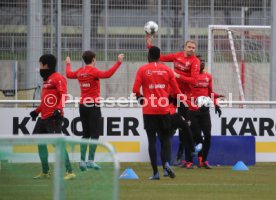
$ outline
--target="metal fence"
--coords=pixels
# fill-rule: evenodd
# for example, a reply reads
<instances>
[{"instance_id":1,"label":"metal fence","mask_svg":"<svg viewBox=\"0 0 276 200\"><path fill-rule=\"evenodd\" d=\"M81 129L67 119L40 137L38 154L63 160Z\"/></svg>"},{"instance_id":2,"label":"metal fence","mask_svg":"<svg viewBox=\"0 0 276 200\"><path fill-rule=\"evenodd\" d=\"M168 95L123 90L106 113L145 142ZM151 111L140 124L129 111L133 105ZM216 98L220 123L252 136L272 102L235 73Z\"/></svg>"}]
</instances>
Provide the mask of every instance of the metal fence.
<instances>
[{"instance_id":1,"label":"metal fence","mask_svg":"<svg viewBox=\"0 0 276 200\"><path fill-rule=\"evenodd\" d=\"M145 34L143 28L144 24L150 20L158 22L160 30L154 39L154 44L160 46L163 52L173 52L182 50L184 41L189 38L195 39L198 44L198 52L207 59L208 43L208 25L212 24L227 25L271 25L271 0L92 0L1 0L0 5L0 88L1 92L0 99L28 99L39 98L39 86L41 82L38 72L38 60L42 53L54 53L59 59L58 70L64 74L64 60L66 55L70 55L73 62L73 70L82 65L81 56L83 50L91 49L97 53L97 67L104 70L112 66L120 52L126 54L125 61L117 73L110 79L101 81L102 97L124 97L129 96L135 75L138 67L146 62ZM68 92L74 96L79 96L79 87L76 81L68 81Z\"/></svg>"}]
</instances>

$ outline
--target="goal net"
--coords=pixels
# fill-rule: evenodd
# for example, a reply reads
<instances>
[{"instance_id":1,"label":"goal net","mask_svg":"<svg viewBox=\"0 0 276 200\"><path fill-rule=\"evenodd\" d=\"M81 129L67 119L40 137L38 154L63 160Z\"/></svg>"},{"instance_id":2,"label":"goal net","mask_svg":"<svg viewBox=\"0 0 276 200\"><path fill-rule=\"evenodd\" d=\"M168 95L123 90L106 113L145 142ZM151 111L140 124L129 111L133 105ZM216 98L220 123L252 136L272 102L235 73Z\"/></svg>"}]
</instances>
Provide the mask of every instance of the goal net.
<instances>
[{"instance_id":1,"label":"goal net","mask_svg":"<svg viewBox=\"0 0 276 200\"><path fill-rule=\"evenodd\" d=\"M1 199L53 199L57 200L68 199L118 199L118 183L119 163L116 157L113 147L109 144L91 140L84 140L76 138L57 136L50 137L45 135L37 136L0 136L0 193ZM99 170L91 169L82 172L79 168L79 154L80 144L97 145L97 151L95 157L95 161L102 167ZM48 156L50 171L50 176L42 179L33 179L33 177L41 172L41 166L37 148L37 144L46 144L48 148ZM65 172L65 147L68 152L73 171L77 176L72 180L64 180Z\"/></svg>"},{"instance_id":2,"label":"goal net","mask_svg":"<svg viewBox=\"0 0 276 200\"><path fill-rule=\"evenodd\" d=\"M270 53L270 34L271 36L270 26L238 26L216 25L209 25L208 36L208 71L213 75L213 88L215 92L225 95L228 99L237 100L258 101L269 100L269 71L270 65L269 61Z\"/></svg>"}]
</instances>

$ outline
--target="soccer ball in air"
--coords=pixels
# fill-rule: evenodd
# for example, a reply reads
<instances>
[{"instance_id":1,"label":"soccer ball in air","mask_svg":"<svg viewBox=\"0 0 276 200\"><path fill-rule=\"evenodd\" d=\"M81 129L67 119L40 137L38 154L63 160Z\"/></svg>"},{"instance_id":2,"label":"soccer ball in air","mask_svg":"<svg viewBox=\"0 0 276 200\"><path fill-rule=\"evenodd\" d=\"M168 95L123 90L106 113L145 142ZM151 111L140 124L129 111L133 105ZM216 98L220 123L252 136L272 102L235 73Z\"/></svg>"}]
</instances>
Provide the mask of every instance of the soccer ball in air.
<instances>
[{"instance_id":1,"label":"soccer ball in air","mask_svg":"<svg viewBox=\"0 0 276 200\"><path fill-rule=\"evenodd\" d=\"M152 21L149 21L145 24L144 29L147 34L151 34L151 35L155 34L158 30L158 24L156 22Z\"/></svg>"},{"instance_id":2,"label":"soccer ball in air","mask_svg":"<svg viewBox=\"0 0 276 200\"><path fill-rule=\"evenodd\" d=\"M206 107L210 107L213 103L211 98L206 96L199 96L198 98L197 96L196 102L195 100L197 106L200 107L204 106Z\"/></svg>"}]
</instances>

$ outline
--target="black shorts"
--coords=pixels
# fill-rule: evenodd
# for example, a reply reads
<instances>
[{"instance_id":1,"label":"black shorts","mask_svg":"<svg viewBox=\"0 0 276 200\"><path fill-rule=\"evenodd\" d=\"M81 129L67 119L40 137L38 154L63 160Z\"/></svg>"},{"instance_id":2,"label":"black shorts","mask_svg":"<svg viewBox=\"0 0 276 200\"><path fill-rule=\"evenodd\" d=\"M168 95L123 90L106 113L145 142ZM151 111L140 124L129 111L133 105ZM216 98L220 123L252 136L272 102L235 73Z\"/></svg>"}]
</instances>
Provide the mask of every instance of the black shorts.
<instances>
[{"instance_id":1,"label":"black shorts","mask_svg":"<svg viewBox=\"0 0 276 200\"><path fill-rule=\"evenodd\" d=\"M166 130L171 129L171 118L170 114L159 115L155 115L145 114L143 115L144 123L144 129L149 130L155 131L162 130Z\"/></svg>"},{"instance_id":2,"label":"black shorts","mask_svg":"<svg viewBox=\"0 0 276 200\"><path fill-rule=\"evenodd\" d=\"M62 132L62 128L63 118L59 118L57 119L53 117L49 117L45 119L43 119L39 118L36 124L34 129L33 134L60 134Z\"/></svg>"},{"instance_id":3,"label":"black shorts","mask_svg":"<svg viewBox=\"0 0 276 200\"><path fill-rule=\"evenodd\" d=\"M199 129L203 131L211 131L211 119L210 115L209 108L207 110L201 111L191 111L191 128L192 130Z\"/></svg>"},{"instance_id":4,"label":"black shorts","mask_svg":"<svg viewBox=\"0 0 276 200\"><path fill-rule=\"evenodd\" d=\"M80 116L82 124L83 130L83 138L89 139L88 138L94 139L98 139L101 134L101 124L103 119L102 118L101 109L99 105L89 104L89 106L83 105L85 104L80 104L79 108Z\"/></svg>"}]
</instances>

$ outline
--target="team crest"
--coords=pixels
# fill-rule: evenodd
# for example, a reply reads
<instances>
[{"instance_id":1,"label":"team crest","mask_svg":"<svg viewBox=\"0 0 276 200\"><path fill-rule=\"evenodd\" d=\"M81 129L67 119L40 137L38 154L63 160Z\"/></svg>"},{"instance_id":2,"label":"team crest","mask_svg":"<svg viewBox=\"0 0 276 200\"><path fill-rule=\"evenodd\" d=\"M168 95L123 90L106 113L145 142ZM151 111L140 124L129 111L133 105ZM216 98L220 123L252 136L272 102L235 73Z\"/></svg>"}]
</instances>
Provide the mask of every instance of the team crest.
<instances>
[{"instance_id":1,"label":"team crest","mask_svg":"<svg viewBox=\"0 0 276 200\"><path fill-rule=\"evenodd\" d=\"M185 63L186 68L187 67L191 64L190 63L189 61Z\"/></svg>"},{"instance_id":2,"label":"team crest","mask_svg":"<svg viewBox=\"0 0 276 200\"><path fill-rule=\"evenodd\" d=\"M146 70L146 74L147 76L151 76L152 75L152 71L150 70Z\"/></svg>"}]
</instances>

